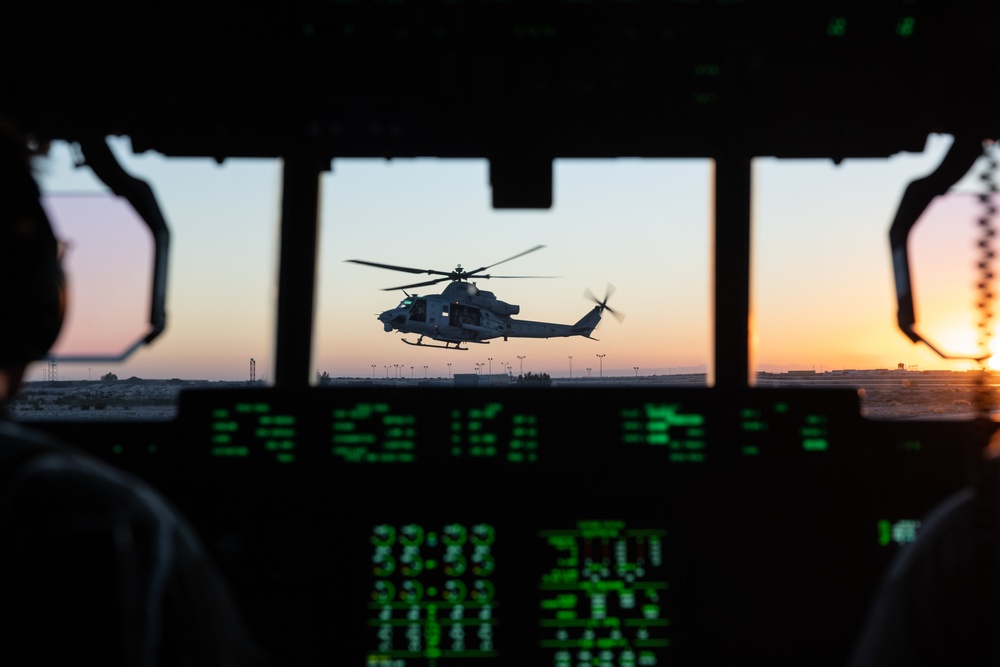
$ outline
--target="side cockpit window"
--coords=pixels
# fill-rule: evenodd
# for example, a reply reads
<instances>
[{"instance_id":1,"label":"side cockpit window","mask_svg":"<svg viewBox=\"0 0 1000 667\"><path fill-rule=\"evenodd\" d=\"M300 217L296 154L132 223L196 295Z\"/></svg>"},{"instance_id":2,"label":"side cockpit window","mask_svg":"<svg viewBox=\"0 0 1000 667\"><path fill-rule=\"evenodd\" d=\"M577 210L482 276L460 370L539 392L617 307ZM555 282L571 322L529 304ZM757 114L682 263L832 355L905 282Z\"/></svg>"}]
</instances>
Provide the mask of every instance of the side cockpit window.
<instances>
[{"instance_id":1,"label":"side cockpit window","mask_svg":"<svg viewBox=\"0 0 1000 667\"><path fill-rule=\"evenodd\" d=\"M410 314L409 316L410 320L418 322L426 322L426 301L423 299L416 299L414 302L410 310Z\"/></svg>"}]
</instances>

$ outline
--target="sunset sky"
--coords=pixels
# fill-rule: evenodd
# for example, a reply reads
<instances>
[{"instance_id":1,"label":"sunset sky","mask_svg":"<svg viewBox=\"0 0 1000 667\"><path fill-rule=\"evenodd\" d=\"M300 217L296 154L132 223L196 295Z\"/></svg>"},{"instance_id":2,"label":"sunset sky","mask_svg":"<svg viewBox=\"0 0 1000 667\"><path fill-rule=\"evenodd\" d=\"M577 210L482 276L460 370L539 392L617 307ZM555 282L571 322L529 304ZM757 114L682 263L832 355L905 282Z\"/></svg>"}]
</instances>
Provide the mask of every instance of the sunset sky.
<instances>
[{"instance_id":1,"label":"sunset sky","mask_svg":"<svg viewBox=\"0 0 1000 667\"><path fill-rule=\"evenodd\" d=\"M564 376L637 375L675 373L711 364L711 162L707 160L557 160L554 169L554 207L546 211L492 211L485 160L398 159L394 160L337 160L322 180L320 272L316 314L315 369L336 376L441 376L490 368ZM757 159L754 163L753 304L757 329L756 362L760 370L895 368L900 363L920 369L969 367L968 362L947 362L898 332L887 232L904 186L937 166L951 138L931 135L924 153L842 161ZM278 161L167 159L155 154L132 156L127 138L111 144L128 171L151 182L172 232L167 331L125 362L59 363L59 379L95 379L108 371L124 377L240 380L249 378L249 360L255 358L257 379L273 375L277 225L281 171ZM98 195L105 190L85 169L73 169L70 147L57 144L38 172L58 234L69 241L71 318L57 352L117 354L145 333L148 320L149 240L126 206ZM375 315L396 305L404 294L382 288L419 281L421 277L344 262L353 259L445 271L493 264L541 243L545 248L497 267L492 273L553 278L479 281L479 287L521 307L519 318L572 324L591 308L585 289L603 297L608 283L617 288L608 304L625 315L623 324L608 316L593 335L600 339L498 340L460 352L409 347L398 333L385 333ZM975 351L976 210L962 194L943 200L915 230L911 248L918 296L918 329L949 351ZM127 235L107 251L100 236ZM42 379L47 369L40 363L27 379Z\"/></svg>"}]
</instances>

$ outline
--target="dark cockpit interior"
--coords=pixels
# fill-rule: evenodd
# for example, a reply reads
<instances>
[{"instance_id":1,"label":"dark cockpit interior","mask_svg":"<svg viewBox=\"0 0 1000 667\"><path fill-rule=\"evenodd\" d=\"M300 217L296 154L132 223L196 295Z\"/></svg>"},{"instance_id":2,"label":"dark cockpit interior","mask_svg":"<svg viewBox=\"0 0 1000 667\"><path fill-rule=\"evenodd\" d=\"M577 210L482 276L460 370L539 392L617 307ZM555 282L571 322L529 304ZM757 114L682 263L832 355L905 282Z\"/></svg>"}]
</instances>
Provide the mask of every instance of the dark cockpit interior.
<instances>
[{"instance_id":1,"label":"dark cockpit interior","mask_svg":"<svg viewBox=\"0 0 1000 667\"><path fill-rule=\"evenodd\" d=\"M4 42L0 112L39 140L71 142L112 192L127 199L160 238L149 331L136 345L170 334L165 303L169 235L150 190L117 171L106 138L128 136L133 150L178 158L278 158L282 163L273 379L269 385L184 391L171 421L41 421L39 426L149 481L191 521L227 579L252 634L277 663L421 667L495 665L610 666L846 663L885 569L935 504L967 483L984 447L980 420L873 421L862 416L855 388L756 387L751 338L752 159L757 158L887 158L902 151L921 151L930 133L950 134L961 147L993 140L1000 129L995 32L1000 9L918 1L765 3L748 0L332 0L243 8L156 6L114 15L82 5L49 17L29 8L25 35ZM319 180L336 158L486 158L494 209L550 208L555 160L566 158L706 158L712 161L712 382L706 387L497 388L314 386L313 358ZM649 285L650 298L679 286Z\"/></svg>"}]
</instances>

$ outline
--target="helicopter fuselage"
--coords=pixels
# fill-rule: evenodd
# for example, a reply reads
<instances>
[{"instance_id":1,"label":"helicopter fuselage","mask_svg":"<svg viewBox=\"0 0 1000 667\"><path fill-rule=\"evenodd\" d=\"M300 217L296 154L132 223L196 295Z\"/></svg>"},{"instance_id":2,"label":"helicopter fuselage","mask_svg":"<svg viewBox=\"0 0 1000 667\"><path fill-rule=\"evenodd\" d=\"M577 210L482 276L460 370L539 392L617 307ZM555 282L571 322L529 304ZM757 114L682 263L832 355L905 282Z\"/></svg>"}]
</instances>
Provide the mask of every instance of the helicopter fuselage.
<instances>
[{"instance_id":1,"label":"helicopter fuselage","mask_svg":"<svg viewBox=\"0 0 1000 667\"><path fill-rule=\"evenodd\" d=\"M378 317L386 332L412 333L448 344L482 343L495 338L546 338L576 336L589 336L601 319L601 306L595 306L574 325L516 319L511 316L519 313L519 306L498 300L492 292L479 290L473 283L459 281L449 284L441 294L425 296L409 295L395 308L382 312Z\"/></svg>"}]
</instances>

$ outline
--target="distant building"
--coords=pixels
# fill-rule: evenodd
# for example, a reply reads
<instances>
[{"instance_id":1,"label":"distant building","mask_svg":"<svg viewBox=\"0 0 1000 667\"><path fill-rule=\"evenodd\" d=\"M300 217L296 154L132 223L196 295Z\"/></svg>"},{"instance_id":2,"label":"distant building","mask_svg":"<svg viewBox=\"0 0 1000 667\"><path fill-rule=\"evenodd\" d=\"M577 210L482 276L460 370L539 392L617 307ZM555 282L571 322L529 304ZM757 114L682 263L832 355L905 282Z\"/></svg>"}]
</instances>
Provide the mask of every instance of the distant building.
<instances>
[{"instance_id":1,"label":"distant building","mask_svg":"<svg viewBox=\"0 0 1000 667\"><path fill-rule=\"evenodd\" d=\"M512 379L508 375L503 373L490 375L484 374L469 373L467 374L454 374L453 379L454 386L461 387L507 387L512 385Z\"/></svg>"}]
</instances>

